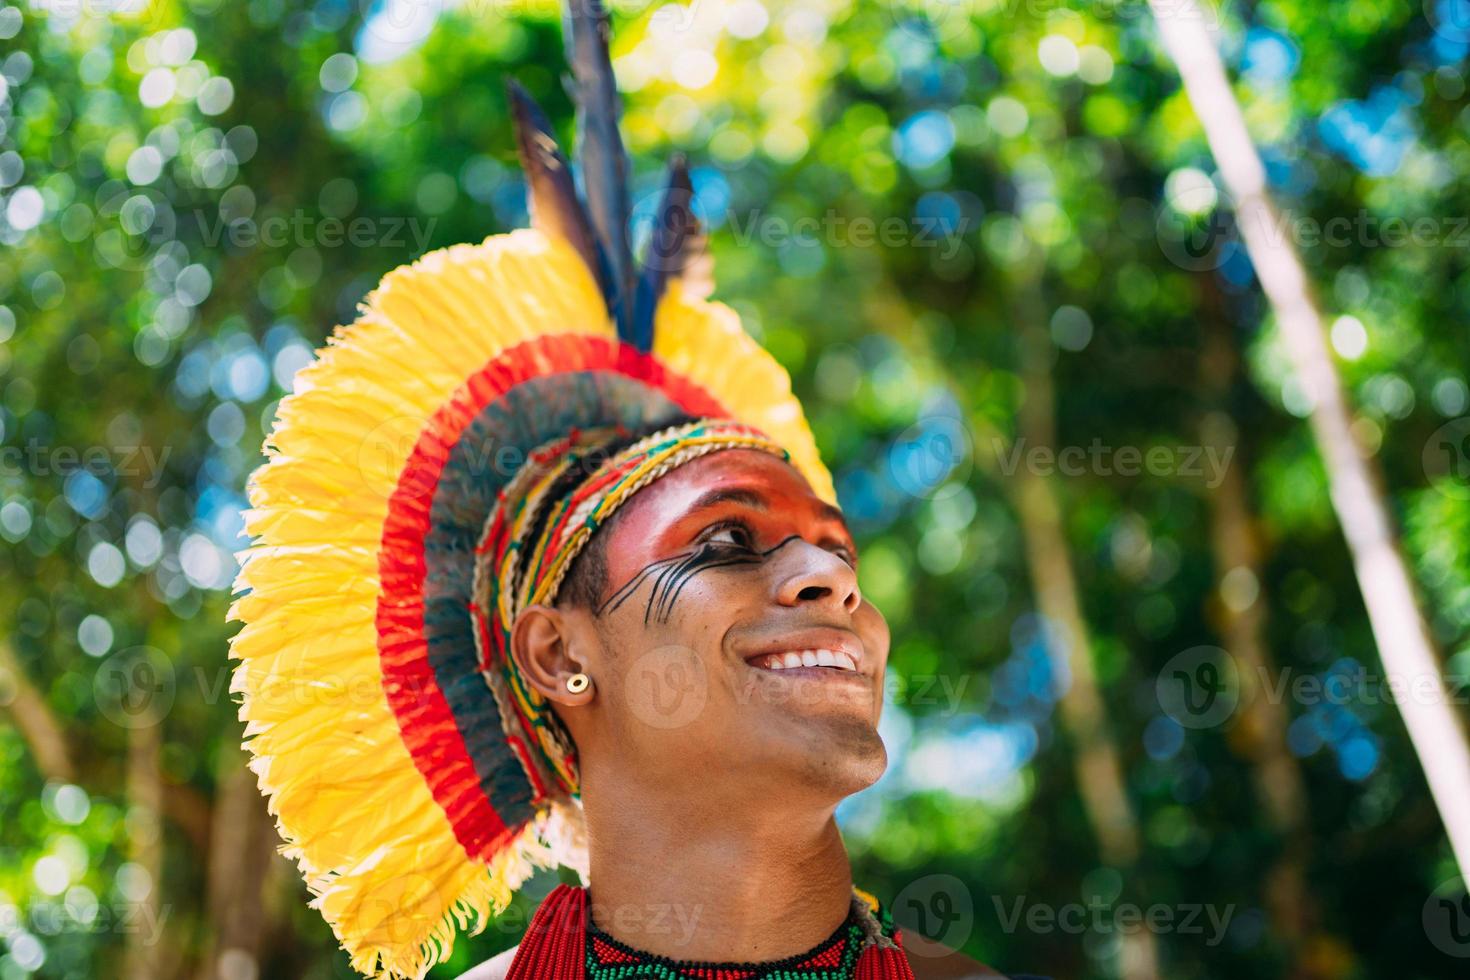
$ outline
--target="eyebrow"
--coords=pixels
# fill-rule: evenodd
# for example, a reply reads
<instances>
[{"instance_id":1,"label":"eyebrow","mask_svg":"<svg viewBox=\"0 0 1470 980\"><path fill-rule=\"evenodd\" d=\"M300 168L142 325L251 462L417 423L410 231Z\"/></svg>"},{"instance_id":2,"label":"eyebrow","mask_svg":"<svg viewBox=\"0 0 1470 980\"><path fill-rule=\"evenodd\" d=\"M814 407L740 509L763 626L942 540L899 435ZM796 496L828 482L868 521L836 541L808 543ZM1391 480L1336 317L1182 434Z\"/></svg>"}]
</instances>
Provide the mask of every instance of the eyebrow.
<instances>
[{"instance_id":1,"label":"eyebrow","mask_svg":"<svg viewBox=\"0 0 1470 980\"><path fill-rule=\"evenodd\" d=\"M734 488L718 488L707 492L697 499L685 512L691 514L726 503L739 503L757 510L766 511L770 509L769 502L765 496L754 489L736 487Z\"/></svg>"},{"instance_id":2,"label":"eyebrow","mask_svg":"<svg viewBox=\"0 0 1470 980\"><path fill-rule=\"evenodd\" d=\"M820 515L825 519L833 521L841 525L846 529L846 523L845 516L839 507L831 504L823 503L819 510Z\"/></svg>"}]
</instances>

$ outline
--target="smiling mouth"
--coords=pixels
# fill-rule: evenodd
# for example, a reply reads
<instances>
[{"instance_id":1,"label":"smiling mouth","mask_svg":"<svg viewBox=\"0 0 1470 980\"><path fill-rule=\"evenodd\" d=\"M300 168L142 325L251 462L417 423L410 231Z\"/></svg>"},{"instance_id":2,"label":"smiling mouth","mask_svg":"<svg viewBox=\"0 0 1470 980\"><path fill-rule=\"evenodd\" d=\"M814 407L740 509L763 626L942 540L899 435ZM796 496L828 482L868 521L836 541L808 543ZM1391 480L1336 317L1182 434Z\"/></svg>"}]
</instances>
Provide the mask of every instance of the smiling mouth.
<instances>
[{"instance_id":1,"label":"smiling mouth","mask_svg":"<svg viewBox=\"0 0 1470 980\"><path fill-rule=\"evenodd\" d=\"M822 668L845 673L857 673L857 665L851 655L844 651L820 648L763 654L750 659L747 663L756 668L769 671L791 670L803 668Z\"/></svg>"}]
</instances>

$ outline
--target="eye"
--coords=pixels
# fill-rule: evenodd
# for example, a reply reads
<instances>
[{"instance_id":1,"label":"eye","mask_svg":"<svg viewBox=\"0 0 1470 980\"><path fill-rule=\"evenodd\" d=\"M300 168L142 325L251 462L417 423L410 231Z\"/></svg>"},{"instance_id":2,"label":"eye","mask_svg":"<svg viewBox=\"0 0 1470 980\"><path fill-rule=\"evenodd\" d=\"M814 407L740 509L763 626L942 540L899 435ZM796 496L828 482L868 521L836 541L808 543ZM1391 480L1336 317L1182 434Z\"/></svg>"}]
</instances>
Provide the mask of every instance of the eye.
<instances>
[{"instance_id":1,"label":"eye","mask_svg":"<svg viewBox=\"0 0 1470 980\"><path fill-rule=\"evenodd\" d=\"M755 535L747 524L737 520L729 520L718 524L705 531L699 538L699 543L709 543L748 550L754 550Z\"/></svg>"}]
</instances>

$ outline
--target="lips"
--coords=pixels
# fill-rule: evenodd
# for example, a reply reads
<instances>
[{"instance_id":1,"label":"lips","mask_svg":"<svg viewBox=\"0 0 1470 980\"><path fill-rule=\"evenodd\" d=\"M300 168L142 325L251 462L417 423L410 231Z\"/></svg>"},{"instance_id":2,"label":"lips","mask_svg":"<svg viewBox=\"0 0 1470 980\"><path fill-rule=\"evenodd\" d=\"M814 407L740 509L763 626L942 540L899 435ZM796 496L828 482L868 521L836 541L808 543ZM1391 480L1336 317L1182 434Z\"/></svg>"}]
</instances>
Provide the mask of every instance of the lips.
<instances>
[{"instance_id":1,"label":"lips","mask_svg":"<svg viewBox=\"0 0 1470 980\"><path fill-rule=\"evenodd\" d=\"M743 657L751 667L766 672L795 671L794 676L866 676L862 643L848 630L824 628L785 634L745 653Z\"/></svg>"}]
</instances>

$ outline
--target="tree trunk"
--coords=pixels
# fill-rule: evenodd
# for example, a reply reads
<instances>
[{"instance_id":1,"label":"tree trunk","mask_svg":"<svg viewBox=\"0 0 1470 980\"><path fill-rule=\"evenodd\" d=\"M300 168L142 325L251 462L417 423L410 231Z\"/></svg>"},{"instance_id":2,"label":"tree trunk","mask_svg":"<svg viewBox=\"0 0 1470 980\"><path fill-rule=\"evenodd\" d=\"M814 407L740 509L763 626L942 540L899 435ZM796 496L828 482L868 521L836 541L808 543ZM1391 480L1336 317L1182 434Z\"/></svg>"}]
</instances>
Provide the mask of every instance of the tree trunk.
<instances>
[{"instance_id":1,"label":"tree trunk","mask_svg":"<svg viewBox=\"0 0 1470 980\"><path fill-rule=\"evenodd\" d=\"M1212 552L1215 558L1216 586L1211 612L1224 645L1237 664L1240 684L1240 711L1230 732L1231 744L1251 761L1256 791L1270 826L1282 842L1282 852L1265 882L1265 902L1273 925L1296 960L1300 956L1302 942L1315 920L1315 904L1305 884L1305 867L1308 850L1307 795L1300 766L1286 743L1290 716L1285 704L1268 695L1279 672L1266 640L1267 604L1263 589L1263 549L1250 503L1236 425L1227 411L1229 394L1240 365L1219 305L1219 295L1208 280L1202 284L1206 325L1200 385L1216 406L1201 424L1201 444L1222 457L1229 450L1233 464L1225 467L1220 484L1210 495Z\"/></svg>"},{"instance_id":2,"label":"tree trunk","mask_svg":"<svg viewBox=\"0 0 1470 980\"><path fill-rule=\"evenodd\" d=\"M0 706L6 709L28 747L43 778L48 781L73 782L77 773L66 734L39 690L33 685L7 643L0 638L0 696L9 688L9 698L0 701Z\"/></svg>"},{"instance_id":3,"label":"tree trunk","mask_svg":"<svg viewBox=\"0 0 1470 980\"><path fill-rule=\"evenodd\" d=\"M216 798L209 853L207 894L210 949L200 967L200 980L230 980L261 975L261 952L267 925L265 884L274 858L276 834L252 772L236 759L230 771L221 773Z\"/></svg>"},{"instance_id":4,"label":"tree trunk","mask_svg":"<svg viewBox=\"0 0 1470 980\"><path fill-rule=\"evenodd\" d=\"M1278 320L1296 377L1312 402L1311 425L1329 480L1331 499L1346 538L1385 671L1406 690L1423 695L1399 700L1405 725L1418 755L1463 876L1470 875L1470 750L1464 720L1456 711L1392 521L1379 472L1352 432L1352 413L1326 339L1322 316L1293 243L1275 232L1282 218L1267 194L1265 172L1201 10L1193 0L1150 0L1164 43L1177 66L1235 207L1237 224L1261 284Z\"/></svg>"},{"instance_id":5,"label":"tree trunk","mask_svg":"<svg viewBox=\"0 0 1470 980\"><path fill-rule=\"evenodd\" d=\"M132 901L135 921L147 927L129 930L126 936L121 976L127 980L159 980L173 972L165 968L164 948L161 940L165 911L162 901L164 840L162 823L163 785L159 766L162 743L161 723L156 722L129 729L127 765L128 847L130 861L140 868L148 884L146 895Z\"/></svg>"},{"instance_id":6,"label":"tree trunk","mask_svg":"<svg viewBox=\"0 0 1470 980\"><path fill-rule=\"evenodd\" d=\"M1127 794L1121 765L1094 670L1092 650L1059 505L1051 480L1022 465L1014 473L1014 499L1021 525L1029 573L1039 611L1053 633L1046 644L1060 671L1070 675L1070 682L1060 701L1060 713L1072 747L1078 789L1103 860L1127 876L1142 850L1137 821ZM1025 397L1019 413L1018 428L1029 452L1055 447L1053 368L1054 348L1034 300L1023 299L1016 304L1022 322L1020 344ZM1148 928L1123 932L1121 974L1126 980L1158 980L1157 939Z\"/></svg>"}]
</instances>

